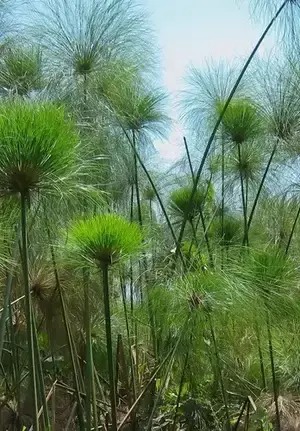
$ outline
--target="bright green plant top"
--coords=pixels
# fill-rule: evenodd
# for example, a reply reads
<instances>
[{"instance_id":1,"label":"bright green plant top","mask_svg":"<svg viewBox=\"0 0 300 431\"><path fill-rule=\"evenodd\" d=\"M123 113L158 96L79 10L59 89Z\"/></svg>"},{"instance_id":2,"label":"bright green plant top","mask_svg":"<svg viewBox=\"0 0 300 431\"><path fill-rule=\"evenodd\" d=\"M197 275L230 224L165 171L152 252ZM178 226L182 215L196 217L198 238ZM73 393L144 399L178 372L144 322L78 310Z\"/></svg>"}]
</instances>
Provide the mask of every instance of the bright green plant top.
<instances>
[{"instance_id":1,"label":"bright green plant top","mask_svg":"<svg viewBox=\"0 0 300 431\"><path fill-rule=\"evenodd\" d=\"M58 188L60 184L72 171L76 155L75 151L78 139L73 123L66 118L64 109L49 103L37 104L27 102L13 101L1 105L0 110L0 194L27 194L31 191L39 189Z\"/></svg>"},{"instance_id":2,"label":"bright green plant top","mask_svg":"<svg viewBox=\"0 0 300 431\"><path fill-rule=\"evenodd\" d=\"M229 140L236 144L241 144L246 141L256 138L261 131L262 122L257 108L249 99L233 99L230 103L224 115L222 122L225 135ZM225 102L218 102L217 107L217 115L220 115L223 109Z\"/></svg>"},{"instance_id":3,"label":"bright green plant top","mask_svg":"<svg viewBox=\"0 0 300 431\"><path fill-rule=\"evenodd\" d=\"M71 235L84 256L94 260L103 265L109 265L114 263L122 257L130 255L138 251L142 241L141 230L137 224L129 222L122 217L114 214L98 215L88 219L79 221L74 224Z\"/></svg>"}]
</instances>

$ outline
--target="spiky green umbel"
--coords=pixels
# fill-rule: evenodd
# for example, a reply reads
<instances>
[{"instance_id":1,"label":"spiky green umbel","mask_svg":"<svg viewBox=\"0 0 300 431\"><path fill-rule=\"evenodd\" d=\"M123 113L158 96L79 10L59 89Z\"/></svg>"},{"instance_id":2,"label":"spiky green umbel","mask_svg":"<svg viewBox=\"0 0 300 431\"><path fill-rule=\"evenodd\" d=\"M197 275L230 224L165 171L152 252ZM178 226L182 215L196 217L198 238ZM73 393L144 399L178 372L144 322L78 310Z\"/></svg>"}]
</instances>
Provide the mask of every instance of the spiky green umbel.
<instances>
[{"instance_id":1,"label":"spiky green umbel","mask_svg":"<svg viewBox=\"0 0 300 431\"><path fill-rule=\"evenodd\" d=\"M192 186L186 186L173 191L170 196L170 207L173 213L181 217L184 215L187 210L189 210L188 216L188 220L191 221L200 212L202 207L204 203L205 194L205 190L197 189L196 193L195 193L191 207L189 207L189 202L192 191Z\"/></svg>"},{"instance_id":2,"label":"spiky green umbel","mask_svg":"<svg viewBox=\"0 0 300 431\"><path fill-rule=\"evenodd\" d=\"M101 265L109 265L114 263L119 260L122 256L129 255L136 252L141 243L142 239L140 228L135 224L129 222L122 217L114 214L104 214L85 220L79 221L73 226L72 235L75 241L81 250L84 256L94 260Z\"/></svg>"},{"instance_id":3,"label":"spiky green umbel","mask_svg":"<svg viewBox=\"0 0 300 431\"><path fill-rule=\"evenodd\" d=\"M112 430L117 431L117 411L113 353L112 345L111 318L109 299L109 287L108 270L109 266L124 257L132 254L137 251L141 244L142 238L140 228L135 224L129 222L120 216L113 214L105 214L96 216L86 220L79 221L73 226L72 233L73 240L85 258L94 260L102 269L102 282L103 286L104 308L106 331L107 355L110 389L111 412L112 422Z\"/></svg>"},{"instance_id":4,"label":"spiky green umbel","mask_svg":"<svg viewBox=\"0 0 300 431\"><path fill-rule=\"evenodd\" d=\"M75 160L75 150L78 139L72 122L66 119L64 109L48 103L38 104L17 101L13 101L0 105L0 195L15 194L27 195L32 191L53 188L58 188L61 183L69 174Z\"/></svg>"},{"instance_id":5,"label":"spiky green umbel","mask_svg":"<svg viewBox=\"0 0 300 431\"><path fill-rule=\"evenodd\" d=\"M260 175L261 169L263 165L264 160L263 155L258 146L247 142L241 146L239 154L237 155L233 153L227 158L228 164L228 171L231 172L238 180L241 175L245 182L254 182L260 179Z\"/></svg>"},{"instance_id":6,"label":"spiky green umbel","mask_svg":"<svg viewBox=\"0 0 300 431\"><path fill-rule=\"evenodd\" d=\"M211 233L215 235L218 239L221 245L228 247L231 245L237 244L240 242L242 223L240 219L229 214L224 217L223 224L221 219L217 219L212 223L211 228Z\"/></svg>"},{"instance_id":7,"label":"spiky green umbel","mask_svg":"<svg viewBox=\"0 0 300 431\"><path fill-rule=\"evenodd\" d=\"M154 200L156 196L154 191L152 187L148 186L144 191L144 198L149 201L153 201Z\"/></svg>"},{"instance_id":8,"label":"spiky green umbel","mask_svg":"<svg viewBox=\"0 0 300 431\"><path fill-rule=\"evenodd\" d=\"M242 144L242 143L253 139L257 137L261 131L261 119L257 108L251 100L247 99L237 99L233 99L227 109L222 121L223 129L225 135L230 142L237 144ZM217 114L219 115L224 108L225 102L218 102L217 107Z\"/></svg>"},{"instance_id":9,"label":"spiky green umbel","mask_svg":"<svg viewBox=\"0 0 300 431\"><path fill-rule=\"evenodd\" d=\"M26 48L15 46L9 46L4 51L0 65L0 86L3 90L10 91L20 96L28 95L31 91L40 89L42 86L42 72L41 55L38 50L31 48Z\"/></svg>"}]
</instances>

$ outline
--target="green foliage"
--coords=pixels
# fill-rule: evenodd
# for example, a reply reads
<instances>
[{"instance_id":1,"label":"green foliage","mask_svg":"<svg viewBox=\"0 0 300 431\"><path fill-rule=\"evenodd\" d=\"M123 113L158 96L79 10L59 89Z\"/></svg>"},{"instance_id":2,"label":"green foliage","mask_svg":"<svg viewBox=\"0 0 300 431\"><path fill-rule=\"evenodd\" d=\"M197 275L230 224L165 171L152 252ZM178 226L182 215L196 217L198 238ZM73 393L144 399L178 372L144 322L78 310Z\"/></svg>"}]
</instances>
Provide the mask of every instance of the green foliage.
<instances>
[{"instance_id":1,"label":"green foliage","mask_svg":"<svg viewBox=\"0 0 300 431\"><path fill-rule=\"evenodd\" d=\"M155 193L153 189L154 188L152 188L148 186L144 191L144 195L145 199L151 202L152 201L155 199Z\"/></svg>"},{"instance_id":2,"label":"green foliage","mask_svg":"<svg viewBox=\"0 0 300 431\"><path fill-rule=\"evenodd\" d=\"M170 196L170 208L173 213L181 218L189 209L188 218L189 220L193 220L199 213L204 204L205 200L210 201L213 199L213 194L214 192L212 188L210 188L208 193L206 196L206 189L204 185L198 188L192 202L191 208L188 208L191 194L192 190L192 186L186 186L173 191Z\"/></svg>"},{"instance_id":3,"label":"green foliage","mask_svg":"<svg viewBox=\"0 0 300 431\"><path fill-rule=\"evenodd\" d=\"M256 138L260 133L262 125L261 118L257 106L249 99L233 99L231 102L223 118L222 122L224 133L227 139L236 144L241 144ZM218 115L222 112L225 102L218 102L216 107Z\"/></svg>"},{"instance_id":4,"label":"green foliage","mask_svg":"<svg viewBox=\"0 0 300 431\"><path fill-rule=\"evenodd\" d=\"M141 245L142 237L139 226L129 222L117 215L111 214L106 214L93 217L89 219L76 222L72 229L72 236L84 256L94 260L100 264L111 264L123 257L128 256L138 251Z\"/></svg>"},{"instance_id":5,"label":"green foliage","mask_svg":"<svg viewBox=\"0 0 300 431\"><path fill-rule=\"evenodd\" d=\"M260 176L260 172L262 168L263 162L263 157L261 152L259 148L256 144L252 145L247 142L241 146L239 156L235 152L230 154L227 161L227 166L228 171L235 175L236 179L239 179L241 175L245 181L251 182L255 182Z\"/></svg>"},{"instance_id":6,"label":"green foliage","mask_svg":"<svg viewBox=\"0 0 300 431\"><path fill-rule=\"evenodd\" d=\"M140 8L136 8L130 0L106 0L99 3L95 0L84 1L80 0L43 0L36 8L34 12L34 23L31 16L30 28L34 41L37 36L39 42L48 55L47 62L50 68L66 66L78 75L85 75L98 70L109 60L124 57L135 56L137 52L142 55L141 48L148 52L140 32L144 30L147 35L147 27L144 23L144 13Z\"/></svg>"},{"instance_id":7,"label":"green foliage","mask_svg":"<svg viewBox=\"0 0 300 431\"><path fill-rule=\"evenodd\" d=\"M242 223L241 219L229 214L225 214L224 220L218 217L211 225L211 231L212 235L215 235L220 244L226 246L241 244Z\"/></svg>"},{"instance_id":8,"label":"green foliage","mask_svg":"<svg viewBox=\"0 0 300 431\"><path fill-rule=\"evenodd\" d=\"M42 76L41 53L35 48L28 49L21 46L12 46L8 45L4 50L0 64L0 86L3 90L7 90L20 96L29 95L30 92L34 90L39 90L42 86L43 83Z\"/></svg>"},{"instance_id":9,"label":"green foliage","mask_svg":"<svg viewBox=\"0 0 300 431\"><path fill-rule=\"evenodd\" d=\"M51 104L35 104L27 102L13 101L0 105L0 189L2 195L19 193L24 194L37 190L59 189L67 176L71 174L76 160L76 146L78 139L73 123L66 116L64 109Z\"/></svg>"},{"instance_id":10,"label":"green foliage","mask_svg":"<svg viewBox=\"0 0 300 431\"><path fill-rule=\"evenodd\" d=\"M290 261L281 250L275 247L270 247L264 250L253 250L251 253L249 263L249 269L253 278L253 282L265 289L269 288L271 286L275 291L278 286L291 280L292 273L291 268Z\"/></svg>"},{"instance_id":11,"label":"green foliage","mask_svg":"<svg viewBox=\"0 0 300 431\"><path fill-rule=\"evenodd\" d=\"M110 73L107 79L106 75L100 77L99 81L100 91L109 105L113 110L117 118L125 129L130 131L141 132L145 131L159 133L163 134L166 128L167 116L163 114L162 106L166 96L161 90L150 89L146 88L137 73L135 68L121 64L116 65L111 78Z\"/></svg>"}]
</instances>

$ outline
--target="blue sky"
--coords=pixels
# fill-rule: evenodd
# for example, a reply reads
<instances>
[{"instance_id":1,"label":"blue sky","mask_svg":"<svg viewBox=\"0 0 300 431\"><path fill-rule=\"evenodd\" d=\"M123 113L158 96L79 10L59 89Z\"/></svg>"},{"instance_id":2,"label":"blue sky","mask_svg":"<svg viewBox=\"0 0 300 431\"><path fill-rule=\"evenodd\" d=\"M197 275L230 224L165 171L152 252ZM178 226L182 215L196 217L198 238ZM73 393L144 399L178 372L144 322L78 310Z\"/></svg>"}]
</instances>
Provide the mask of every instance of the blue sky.
<instances>
[{"instance_id":1,"label":"blue sky","mask_svg":"<svg viewBox=\"0 0 300 431\"><path fill-rule=\"evenodd\" d=\"M176 118L177 114L174 104L175 96L183 87L183 79L189 65L193 65L200 68L204 66L206 61L212 59L216 60L221 59L233 60L237 57L245 57L251 50L263 31L263 24L252 18L249 9L248 0L139 0L145 6L150 16L151 23L154 28L161 53L161 60L163 83L167 90L172 95L173 105L170 110L172 116ZM172 132L167 142L156 141L155 145L162 157L170 161L176 159L179 155L181 150L180 146L183 132L177 125ZM271 34L266 40L260 52L261 56L273 46L273 35Z\"/></svg>"}]
</instances>

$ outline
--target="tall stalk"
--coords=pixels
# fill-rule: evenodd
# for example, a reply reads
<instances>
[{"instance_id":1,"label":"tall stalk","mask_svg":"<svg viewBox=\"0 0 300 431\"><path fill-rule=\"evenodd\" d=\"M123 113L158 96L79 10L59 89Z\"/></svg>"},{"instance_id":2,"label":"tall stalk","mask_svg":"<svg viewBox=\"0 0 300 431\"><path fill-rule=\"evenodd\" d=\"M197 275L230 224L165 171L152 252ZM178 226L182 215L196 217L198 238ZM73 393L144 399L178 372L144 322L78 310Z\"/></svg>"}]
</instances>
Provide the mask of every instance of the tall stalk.
<instances>
[{"instance_id":1,"label":"tall stalk","mask_svg":"<svg viewBox=\"0 0 300 431\"><path fill-rule=\"evenodd\" d=\"M131 348L131 339L129 323L125 293L125 286L121 279L121 289L123 306L126 326L126 330L128 343L128 352L130 361L130 365L132 381L133 398L136 399L136 379L134 365Z\"/></svg>"},{"instance_id":2,"label":"tall stalk","mask_svg":"<svg viewBox=\"0 0 300 431\"><path fill-rule=\"evenodd\" d=\"M287 245L285 250L285 254L287 255L289 251L296 227L300 214L300 205L299 207L295 217L293 224L288 240Z\"/></svg>"},{"instance_id":3,"label":"tall stalk","mask_svg":"<svg viewBox=\"0 0 300 431\"><path fill-rule=\"evenodd\" d=\"M133 312L134 296L133 289L134 285L133 280L133 265L132 258L130 258L130 272L129 270L130 278L130 296L131 316L131 325L133 322ZM132 183L131 188L130 207L130 220L132 223L133 219L133 215L134 197L134 186Z\"/></svg>"},{"instance_id":4,"label":"tall stalk","mask_svg":"<svg viewBox=\"0 0 300 431\"><path fill-rule=\"evenodd\" d=\"M166 382L169 377L173 364L176 352L181 340L184 333L190 320L191 313L187 318L185 323L181 329L176 342L172 351L169 362L167 366L165 374L160 386L160 389L156 397L151 414L150 415L147 426L145 431L151 431L153 422L154 416L162 395L165 388Z\"/></svg>"},{"instance_id":5,"label":"tall stalk","mask_svg":"<svg viewBox=\"0 0 300 431\"><path fill-rule=\"evenodd\" d=\"M242 171L241 170L241 144L237 144L238 154L239 169L240 179L241 192L242 200L243 213L244 223L244 235L245 243L248 247L249 245L248 230L247 209L247 196L248 192L247 189L248 187L245 188L244 180Z\"/></svg>"},{"instance_id":6,"label":"tall stalk","mask_svg":"<svg viewBox=\"0 0 300 431\"><path fill-rule=\"evenodd\" d=\"M46 392L44 382L43 370L41 360L39 348L38 343L37 331L35 319L34 314L32 317L32 327L34 343L35 359L38 379L37 380L37 385L39 390L41 402L43 409L43 415L44 431L50 431L50 422L48 404L46 398Z\"/></svg>"},{"instance_id":7,"label":"tall stalk","mask_svg":"<svg viewBox=\"0 0 300 431\"><path fill-rule=\"evenodd\" d=\"M68 349L69 351L71 362L74 380L75 390L77 401L77 406L79 422L80 430L81 431L85 430L84 424L84 420L82 404L81 400L80 389L83 388L83 384L82 377L80 373L80 368L78 365L78 359L76 351L74 351L74 344L72 338L68 316L63 292L61 285L59 276L57 268L56 260L53 246L51 242L51 235L48 223L47 216L46 219L46 229L50 246L51 257L56 284L56 288L58 292L59 297L62 311L64 324L66 332ZM76 371L79 370L79 373Z\"/></svg>"},{"instance_id":8,"label":"tall stalk","mask_svg":"<svg viewBox=\"0 0 300 431\"><path fill-rule=\"evenodd\" d=\"M30 386L32 399L34 431L39 431L38 408L38 403L37 384L35 366L34 341L33 334L32 303L31 299L29 279L28 262L27 226L27 197L25 193L21 193L21 227L22 249L22 263L24 283L25 302L26 322L29 364L29 372Z\"/></svg>"},{"instance_id":9,"label":"tall stalk","mask_svg":"<svg viewBox=\"0 0 300 431\"><path fill-rule=\"evenodd\" d=\"M274 398L275 407L276 415L276 431L281 431L280 410L279 411L278 398L278 388L276 376L275 365L273 347L271 329L269 313L269 311L266 307L266 318L268 337L269 352L270 358L272 377L273 392Z\"/></svg>"},{"instance_id":10,"label":"tall stalk","mask_svg":"<svg viewBox=\"0 0 300 431\"><path fill-rule=\"evenodd\" d=\"M16 403L18 411L20 411L21 405L21 375L22 373L20 365L20 359L19 350L17 345L18 339L13 322L12 304L10 302L9 307L9 316L10 330L9 332L11 336L10 338L11 346L12 357L13 371L13 382L15 390L15 395Z\"/></svg>"},{"instance_id":11,"label":"tall stalk","mask_svg":"<svg viewBox=\"0 0 300 431\"><path fill-rule=\"evenodd\" d=\"M177 349L178 344L176 344L168 353L157 367L147 383L143 388L134 403L124 417L121 422L118 428L118 431L120 431L125 425L127 420L130 416L136 409L139 403L152 385L155 379L158 374L162 369L174 351L174 349Z\"/></svg>"},{"instance_id":12,"label":"tall stalk","mask_svg":"<svg viewBox=\"0 0 300 431\"><path fill-rule=\"evenodd\" d=\"M264 391L266 388L266 383L265 370L263 357L261 345L260 330L256 320L255 325L255 330L257 341L258 352L259 356L261 373L262 383L262 387Z\"/></svg>"},{"instance_id":13,"label":"tall stalk","mask_svg":"<svg viewBox=\"0 0 300 431\"><path fill-rule=\"evenodd\" d=\"M130 146L135 153L137 160L145 174L154 192L164 216L172 237L173 241L177 244L177 238L171 222L164 205L162 199L148 170L142 160L139 154L134 145L132 140L127 131L123 125L121 121L117 120ZM185 261L181 251L180 246L177 254L180 258L184 268L185 266ZM113 112L113 107L108 99L106 101Z\"/></svg>"},{"instance_id":14,"label":"tall stalk","mask_svg":"<svg viewBox=\"0 0 300 431\"><path fill-rule=\"evenodd\" d=\"M152 232L153 224L153 211L152 202L152 198L150 198L149 201L149 212L150 222L151 230ZM155 243L153 246L153 239L152 241L152 250L151 254L152 256L152 266L153 270L155 268L156 256L156 252Z\"/></svg>"},{"instance_id":15,"label":"tall stalk","mask_svg":"<svg viewBox=\"0 0 300 431\"><path fill-rule=\"evenodd\" d=\"M132 130L132 140L134 148L133 156L134 158L134 179L136 195L137 208L138 212L138 220L141 227L143 226L142 214L141 209L140 192L139 188L138 173L137 155L136 140L136 134L135 130Z\"/></svg>"},{"instance_id":16,"label":"tall stalk","mask_svg":"<svg viewBox=\"0 0 300 431\"><path fill-rule=\"evenodd\" d=\"M273 148L266 167L260 183L251 209L248 221L248 234L250 228L255 211L259 200L260 195L262 190L268 173L275 154L276 152L279 141L279 139L278 138ZM245 237L244 240L245 242Z\"/></svg>"},{"instance_id":17,"label":"tall stalk","mask_svg":"<svg viewBox=\"0 0 300 431\"><path fill-rule=\"evenodd\" d=\"M221 234L222 242L224 239L224 221L225 213L224 215L225 209L225 138L223 134L222 133L221 144ZM224 265L224 248L222 245L221 254L221 268L223 271Z\"/></svg>"},{"instance_id":18,"label":"tall stalk","mask_svg":"<svg viewBox=\"0 0 300 431\"><path fill-rule=\"evenodd\" d=\"M9 306L11 301L11 297L13 281L14 278L13 271L9 271L7 275L6 286L4 296L3 306L3 310L1 314L0 323L0 362L2 358L2 357L4 341L5 335L6 323L9 313ZM17 257L18 247L18 239L13 249L12 258L14 262Z\"/></svg>"},{"instance_id":19,"label":"tall stalk","mask_svg":"<svg viewBox=\"0 0 300 431\"><path fill-rule=\"evenodd\" d=\"M184 383L185 374L188 362L189 356L189 350L188 350L185 356L185 359L181 375L181 377L178 392L175 409L174 418L173 422L172 431L176 431L176 427L178 412L181 399L181 396Z\"/></svg>"},{"instance_id":20,"label":"tall stalk","mask_svg":"<svg viewBox=\"0 0 300 431\"><path fill-rule=\"evenodd\" d=\"M194 184L190 198L190 202L186 209L178 238L176 242L177 247L176 248L175 257L179 257L178 256L180 252L180 247L183 237L186 225L191 208L193 199L195 195L197 188L204 166L217 132L225 114L230 103L236 91L248 68L254 57L261 45L267 35L280 15L284 9L290 2L290 0L285 0L269 23L262 35L258 41L243 67L230 93L228 98L225 103L217 121L210 136L204 151L203 156L196 174Z\"/></svg>"},{"instance_id":21,"label":"tall stalk","mask_svg":"<svg viewBox=\"0 0 300 431\"><path fill-rule=\"evenodd\" d=\"M126 301L126 297L125 292L126 286L123 282L121 277L120 280L122 298L126 327L127 338L128 348L128 352L130 364L131 379L132 385L132 395L130 392L130 382L128 378L128 390L129 404L131 408L136 399L137 394L136 389L136 376L133 358L131 347L131 340L129 322ZM131 417L132 430L136 430L136 416L134 410ZM117 378L116 381L117 383Z\"/></svg>"},{"instance_id":22,"label":"tall stalk","mask_svg":"<svg viewBox=\"0 0 300 431\"><path fill-rule=\"evenodd\" d=\"M139 224L142 229L143 225L141 206L140 194L138 176L138 167L137 160L138 162L137 155L136 134L135 130L132 130L132 138L134 158L134 172L135 182L136 198L138 214L138 218ZM151 328L151 335L153 344L154 356L157 359L157 345L155 328L154 317L151 302L147 294L147 298L149 317ZM146 286L147 288L149 283L148 276L148 266L146 257L143 252L142 259Z\"/></svg>"},{"instance_id":23,"label":"tall stalk","mask_svg":"<svg viewBox=\"0 0 300 431\"><path fill-rule=\"evenodd\" d=\"M86 413L86 427L88 431L92 428L92 407L93 405L94 427L96 429L98 428L96 394L94 375L93 351L92 348L91 325L91 320L90 301L89 280L88 273L86 269L83 270L84 290L84 302L85 306L84 311L85 331L86 345L86 405L85 409Z\"/></svg>"},{"instance_id":24,"label":"tall stalk","mask_svg":"<svg viewBox=\"0 0 300 431\"><path fill-rule=\"evenodd\" d=\"M110 390L111 416L112 422L112 431L117 431L117 414L116 393L114 373L114 365L113 356L112 341L111 322L111 318L109 296L109 289L108 268L108 264L103 263L101 266L102 274L103 291L104 305L105 325L106 329L106 341L107 355L108 367Z\"/></svg>"},{"instance_id":25,"label":"tall stalk","mask_svg":"<svg viewBox=\"0 0 300 431\"><path fill-rule=\"evenodd\" d=\"M195 177L194 171L192 163L188 146L187 142L186 137L183 137L185 149L187 157L190 170L192 178L193 183L195 179Z\"/></svg>"},{"instance_id":26,"label":"tall stalk","mask_svg":"<svg viewBox=\"0 0 300 431\"><path fill-rule=\"evenodd\" d=\"M207 313L208 320L214 349L214 351L216 359L217 367L219 375L222 394L225 409L227 424L227 430L229 430L230 431L231 427L229 410L226 391L223 376L220 357L216 339L214 328L213 326L211 317L209 313Z\"/></svg>"},{"instance_id":27,"label":"tall stalk","mask_svg":"<svg viewBox=\"0 0 300 431\"><path fill-rule=\"evenodd\" d=\"M213 257L207 230L204 216L203 211L203 206L202 204L199 208L199 216L204 234L205 241L207 249L211 267L213 268L214 266ZM195 182L195 177L188 146L186 138L184 136L184 142L185 148L187 155L189 166L192 178L192 181ZM192 224L193 234L194 232L194 238L196 242L195 244L197 247L197 242L196 233L193 231L197 231L197 228L198 224L197 222L196 227ZM206 198L206 195L203 200L204 202Z\"/></svg>"}]
</instances>

